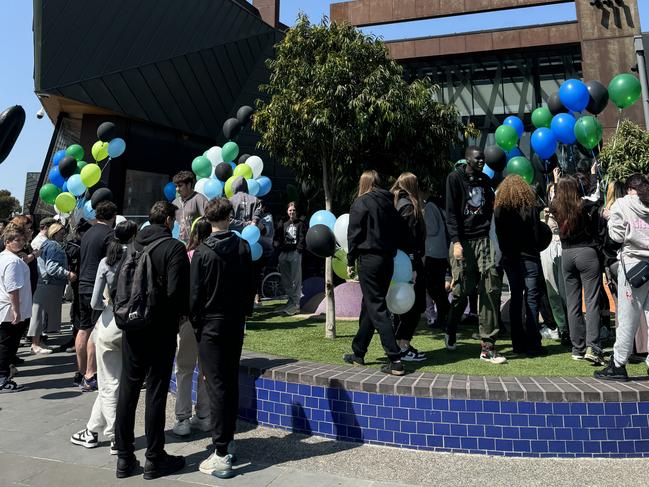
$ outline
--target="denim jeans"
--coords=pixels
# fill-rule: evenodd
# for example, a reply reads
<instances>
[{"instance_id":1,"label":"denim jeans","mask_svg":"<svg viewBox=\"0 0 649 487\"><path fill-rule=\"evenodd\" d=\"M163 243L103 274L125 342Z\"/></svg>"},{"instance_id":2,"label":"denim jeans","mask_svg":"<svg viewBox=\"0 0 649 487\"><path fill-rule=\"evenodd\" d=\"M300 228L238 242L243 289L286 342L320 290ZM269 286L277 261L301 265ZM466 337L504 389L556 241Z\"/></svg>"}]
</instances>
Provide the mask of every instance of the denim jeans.
<instances>
[{"instance_id":1,"label":"denim jeans","mask_svg":"<svg viewBox=\"0 0 649 487\"><path fill-rule=\"evenodd\" d=\"M510 314L510 321L512 345L515 352L525 352L537 350L541 347L538 318L540 301L540 294L539 279L542 272L540 260L522 257L514 259L503 256L503 266L508 278L511 293ZM525 329L522 323L522 308L523 300L525 301Z\"/></svg>"}]
</instances>

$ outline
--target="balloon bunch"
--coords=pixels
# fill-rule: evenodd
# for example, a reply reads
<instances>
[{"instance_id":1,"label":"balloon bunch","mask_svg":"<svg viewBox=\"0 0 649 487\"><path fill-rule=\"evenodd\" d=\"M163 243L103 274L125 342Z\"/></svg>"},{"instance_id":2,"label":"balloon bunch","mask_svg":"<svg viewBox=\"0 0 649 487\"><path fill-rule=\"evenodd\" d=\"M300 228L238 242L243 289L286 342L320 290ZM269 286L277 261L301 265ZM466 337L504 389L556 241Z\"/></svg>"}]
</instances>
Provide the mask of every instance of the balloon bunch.
<instances>
[{"instance_id":1,"label":"balloon bunch","mask_svg":"<svg viewBox=\"0 0 649 487\"><path fill-rule=\"evenodd\" d=\"M258 261L261 257L263 252L263 248L259 242L261 235L260 229L255 225L249 225L244 228L239 236L250 244L252 259L254 261Z\"/></svg>"}]
</instances>

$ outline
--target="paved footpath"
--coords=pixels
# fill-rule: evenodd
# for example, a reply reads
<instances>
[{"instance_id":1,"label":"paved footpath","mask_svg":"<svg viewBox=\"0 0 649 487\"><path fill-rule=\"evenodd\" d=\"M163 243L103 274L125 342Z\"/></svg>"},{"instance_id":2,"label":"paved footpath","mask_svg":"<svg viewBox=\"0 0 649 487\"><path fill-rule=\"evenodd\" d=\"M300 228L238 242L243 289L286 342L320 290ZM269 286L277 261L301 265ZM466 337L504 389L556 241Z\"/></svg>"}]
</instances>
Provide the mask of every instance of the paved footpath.
<instances>
[{"instance_id":1,"label":"paved footpath","mask_svg":"<svg viewBox=\"0 0 649 487\"><path fill-rule=\"evenodd\" d=\"M414 485L431 486L479 485L534 486L560 485L573 486L649 485L646 459L611 460L607 459L518 459L432 453L339 442L240 423L237 438L240 460L235 479L222 480L199 473L196 466L209 454L208 434L194 435L187 441L177 438L169 431L167 435L167 452L186 455L187 467L178 475L146 483L141 476L119 481L114 477L115 458L108 454L107 442L91 451L71 444L68 436L85 426L96 393L83 394L71 385L74 362L74 354L62 353L38 357L27 355L27 348L21 348L19 354L28 361L20 367L19 382L29 387L24 392L0 395L0 486L121 486L148 485L171 486L203 485L240 487L247 486L369 487ZM140 402L136 434L137 457L144 462L143 413ZM170 430L173 423L173 396L169 397L167 426Z\"/></svg>"}]
</instances>

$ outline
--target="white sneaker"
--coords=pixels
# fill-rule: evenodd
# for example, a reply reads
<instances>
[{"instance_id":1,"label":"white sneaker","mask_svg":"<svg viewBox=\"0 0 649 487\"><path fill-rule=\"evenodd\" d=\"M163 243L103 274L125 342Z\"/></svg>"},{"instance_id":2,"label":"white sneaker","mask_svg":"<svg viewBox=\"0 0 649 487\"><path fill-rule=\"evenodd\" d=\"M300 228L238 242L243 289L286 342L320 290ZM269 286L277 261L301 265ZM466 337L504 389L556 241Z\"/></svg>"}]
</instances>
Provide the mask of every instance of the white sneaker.
<instances>
[{"instance_id":1,"label":"white sneaker","mask_svg":"<svg viewBox=\"0 0 649 487\"><path fill-rule=\"evenodd\" d=\"M70 439L71 443L82 446L86 448L94 448L98 446L98 434L91 431L86 428L72 435Z\"/></svg>"},{"instance_id":2,"label":"white sneaker","mask_svg":"<svg viewBox=\"0 0 649 487\"><path fill-rule=\"evenodd\" d=\"M495 349L491 348L492 349L483 349L480 356L481 360L494 364L503 364L507 362L507 359L499 354Z\"/></svg>"},{"instance_id":3,"label":"white sneaker","mask_svg":"<svg viewBox=\"0 0 649 487\"><path fill-rule=\"evenodd\" d=\"M32 345L31 348L31 353L37 355L41 355L50 354L54 351L53 350L45 347Z\"/></svg>"},{"instance_id":4,"label":"white sneaker","mask_svg":"<svg viewBox=\"0 0 649 487\"><path fill-rule=\"evenodd\" d=\"M232 478L235 474L232 470L232 459L230 454L223 456L218 456L216 452L199 464L199 471L206 474L218 477L218 478L225 479Z\"/></svg>"},{"instance_id":5,"label":"white sneaker","mask_svg":"<svg viewBox=\"0 0 649 487\"><path fill-rule=\"evenodd\" d=\"M543 339L548 339L559 340L559 334L558 329L551 329L548 327L544 325L540 330L540 334Z\"/></svg>"},{"instance_id":6,"label":"white sneaker","mask_svg":"<svg viewBox=\"0 0 649 487\"><path fill-rule=\"evenodd\" d=\"M114 440L110 442L109 453L111 455L117 455L118 453L118 452L115 441Z\"/></svg>"},{"instance_id":7,"label":"white sneaker","mask_svg":"<svg viewBox=\"0 0 649 487\"><path fill-rule=\"evenodd\" d=\"M201 418L194 414L189 420L191 428L201 430L199 431L207 432L211 431L212 427L211 426L211 421L209 416L205 418Z\"/></svg>"},{"instance_id":8,"label":"white sneaker","mask_svg":"<svg viewBox=\"0 0 649 487\"><path fill-rule=\"evenodd\" d=\"M177 420L175 424L172 429L173 433L178 436L187 436L191 434L191 425L189 419L185 419L181 420Z\"/></svg>"}]
</instances>

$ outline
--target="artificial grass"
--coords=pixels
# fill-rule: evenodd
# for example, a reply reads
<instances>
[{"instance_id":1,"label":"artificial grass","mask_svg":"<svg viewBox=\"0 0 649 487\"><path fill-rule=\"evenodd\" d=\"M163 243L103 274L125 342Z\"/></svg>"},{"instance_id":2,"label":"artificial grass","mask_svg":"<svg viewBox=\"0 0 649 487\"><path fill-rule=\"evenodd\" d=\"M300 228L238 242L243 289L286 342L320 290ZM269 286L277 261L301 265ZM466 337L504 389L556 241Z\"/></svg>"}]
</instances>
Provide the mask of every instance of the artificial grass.
<instances>
[{"instance_id":1,"label":"artificial grass","mask_svg":"<svg viewBox=\"0 0 649 487\"><path fill-rule=\"evenodd\" d=\"M550 351L547 357L529 358L513 355L510 338L505 338L497 342L497 348L509 361L504 365L494 365L479 360L480 342L470 338L477 330L474 326L460 326L458 330L457 351L447 351L444 346L442 330L431 331L422 319L412 343L419 350L426 353L427 359L421 362L403 362L408 372L422 371L445 374L499 376L558 376L563 377L592 376L594 371L600 369L585 361L571 360L571 349L554 340L544 340L543 345ZM252 318L248 320L244 349L271 354L276 356L342 365L342 354L351 352L351 342L358 328L358 321L337 320L337 338L333 340L324 338L324 316L307 316L287 317L279 312L281 305L276 302L271 302L256 310ZM378 368L386 361L378 335L375 335L365 358L366 366ZM627 369L630 376L647 377L647 369L644 363L638 364L628 364ZM612 346L612 341L606 345Z\"/></svg>"}]
</instances>

